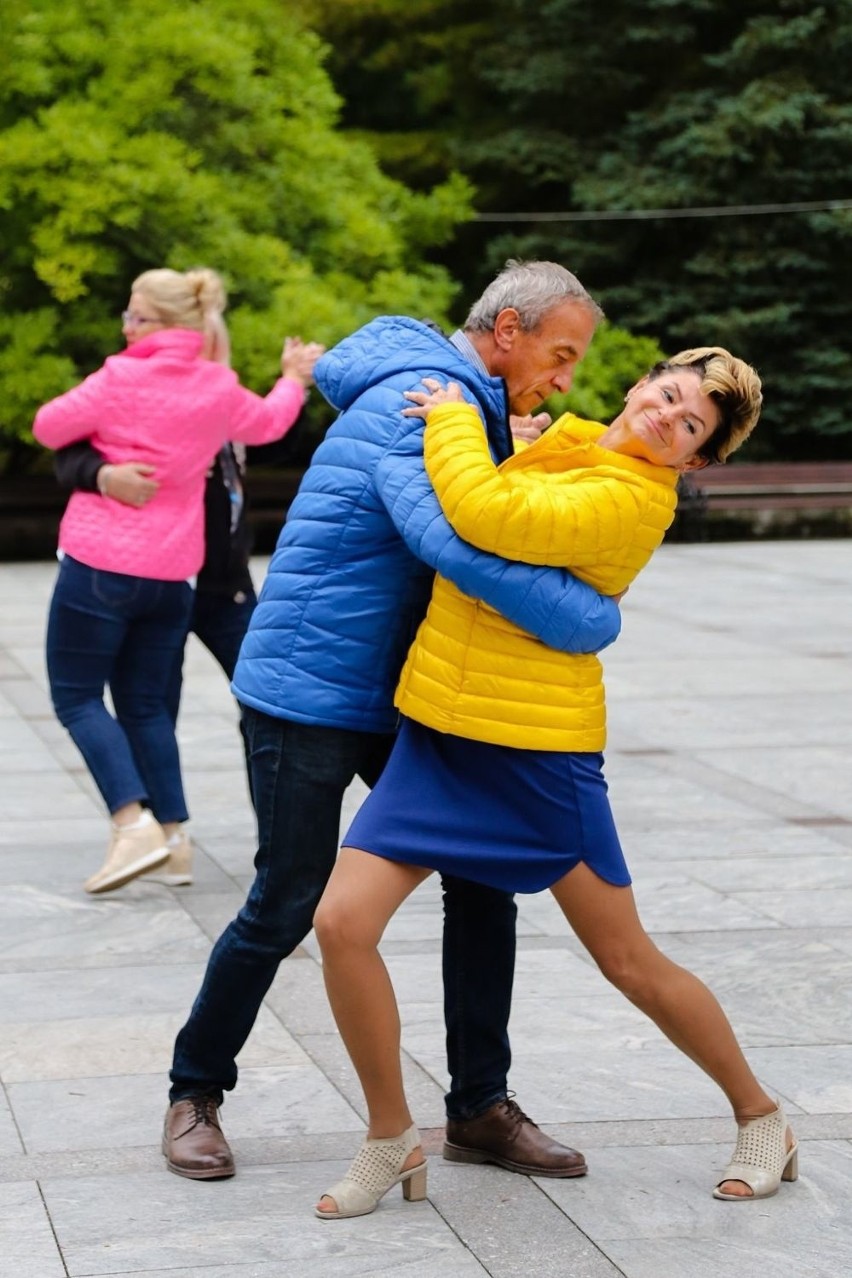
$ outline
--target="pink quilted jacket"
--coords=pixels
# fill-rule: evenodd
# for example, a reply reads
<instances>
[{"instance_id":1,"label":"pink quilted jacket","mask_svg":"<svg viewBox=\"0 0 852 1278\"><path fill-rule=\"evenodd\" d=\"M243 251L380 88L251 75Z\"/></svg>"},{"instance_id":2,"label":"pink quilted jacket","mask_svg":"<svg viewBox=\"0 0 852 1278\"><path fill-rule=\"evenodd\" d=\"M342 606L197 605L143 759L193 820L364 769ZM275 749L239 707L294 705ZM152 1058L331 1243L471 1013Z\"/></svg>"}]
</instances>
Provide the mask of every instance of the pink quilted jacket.
<instances>
[{"instance_id":1,"label":"pink quilted jacket","mask_svg":"<svg viewBox=\"0 0 852 1278\"><path fill-rule=\"evenodd\" d=\"M207 469L226 440L262 445L282 437L296 420L306 395L300 382L281 377L265 399L241 387L233 370L201 358L202 334L186 329L163 329L152 334L106 360L104 365L78 386L44 405L36 415L33 432L38 442L55 449L87 437L109 462L137 461L153 465L160 487L154 498L139 510L94 493L74 492L60 524L59 548L90 567L161 580L184 580L197 572L204 560L203 497Z\"/></svg>"}]
</instances>

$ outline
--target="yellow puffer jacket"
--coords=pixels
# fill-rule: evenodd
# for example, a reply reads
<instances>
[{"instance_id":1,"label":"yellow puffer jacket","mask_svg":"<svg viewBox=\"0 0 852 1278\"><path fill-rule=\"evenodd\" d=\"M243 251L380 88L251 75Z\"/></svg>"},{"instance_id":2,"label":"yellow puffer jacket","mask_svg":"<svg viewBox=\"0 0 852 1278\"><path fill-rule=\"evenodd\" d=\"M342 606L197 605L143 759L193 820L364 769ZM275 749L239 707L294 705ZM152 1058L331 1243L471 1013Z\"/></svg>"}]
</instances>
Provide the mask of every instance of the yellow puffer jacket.
<instances>
[{"instance_id":1,"label":"yellow puffer jacket","mask_svg":"<svg viewBox=\"0 0 852 1278\"><path fill-rule=\"evenodd\" d=\"M675 514L677 472L607 450L595 442L607 427L565 414L538 440L495 469L477 412L468 405L446 404L430 412L425 435L425 464L448 520L466 541L510 560L565 567L606 595L623 592L659 545ZM394 700L401 713L440 732L518 748L582 752L603 750L605 742L605 710L601 663L595 655L575 655L551 650L481 602L466 596L440 576L436 578L429 610L411 647Z\"/></svg>"}]
</instances>

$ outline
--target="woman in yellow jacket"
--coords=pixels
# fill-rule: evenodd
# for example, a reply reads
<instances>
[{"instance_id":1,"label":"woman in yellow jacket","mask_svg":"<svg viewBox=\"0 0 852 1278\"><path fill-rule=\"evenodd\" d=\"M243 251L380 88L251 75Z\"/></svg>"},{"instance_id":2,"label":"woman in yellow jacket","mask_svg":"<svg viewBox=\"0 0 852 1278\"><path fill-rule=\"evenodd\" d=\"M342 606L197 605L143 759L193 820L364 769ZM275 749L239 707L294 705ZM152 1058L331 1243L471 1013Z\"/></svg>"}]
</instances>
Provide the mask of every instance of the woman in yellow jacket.
<instances>
[{"instance_id":1,"label":"woman in yellow jacket","mask_svg":"<svg viewBox=\"0 0 852 1278\"><path fill-rule=\"evenodd\" d=\"M714 1194L738 1201L768 1196L797 1175L796 1146L781 1107L757 1082L715 997L700 981L660 953L641 926L610 809L602 769L605 726L601 665L596 657L554 652L438 576L427 616L409 653L396 698L403 717L399 738L382 777L354 820L315 919L332 1009L367 1096L369 1136L345 1178L320 1199L316 1214L325 1219L367 1214L394 1183L402 1183L406 1197L424 1197L426 1166L401 1084L398 1008L377 946L390 916L433 869L511 891L534 892L549 887L574 931L607 977L723 1089L739 1126L736 1151ZM606 594L621 595L660 543L674 515L678 475L727 457L754 429L761 406L760 381L753 369L720 348L700 348L656 366L628 393L624 409L609 427L564 416L536 442L495 469L475 408L465 404L457 387L425 382L430 394L412 392L409 413L426 416L425 463L447 517L464 539L503 557L568 568ZM445 1157L482 1162L488 1156L446 1143Z\"/></svg>"}]
</instances>

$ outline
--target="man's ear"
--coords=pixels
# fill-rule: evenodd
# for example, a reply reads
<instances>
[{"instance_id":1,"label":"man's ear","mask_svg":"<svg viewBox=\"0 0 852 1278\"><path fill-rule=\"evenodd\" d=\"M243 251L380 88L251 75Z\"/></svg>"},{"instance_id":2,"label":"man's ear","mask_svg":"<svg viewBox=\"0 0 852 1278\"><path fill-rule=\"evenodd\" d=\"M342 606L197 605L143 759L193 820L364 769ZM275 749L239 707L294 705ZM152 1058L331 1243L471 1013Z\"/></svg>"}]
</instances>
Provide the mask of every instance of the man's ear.
<instances>
[{"instance_id":1,"label":"man's ear","mask_svg":"<svg viewBox=\"0 0 852 1278\"><path fill-rule=\"evenodd\" d=\"M496 346L501 350L506 351L510 349L514 342L520 329L520 319L518 311L514 308L509 307L500 311L496 318L493 333Z\"/></svg>"}]
</instances>

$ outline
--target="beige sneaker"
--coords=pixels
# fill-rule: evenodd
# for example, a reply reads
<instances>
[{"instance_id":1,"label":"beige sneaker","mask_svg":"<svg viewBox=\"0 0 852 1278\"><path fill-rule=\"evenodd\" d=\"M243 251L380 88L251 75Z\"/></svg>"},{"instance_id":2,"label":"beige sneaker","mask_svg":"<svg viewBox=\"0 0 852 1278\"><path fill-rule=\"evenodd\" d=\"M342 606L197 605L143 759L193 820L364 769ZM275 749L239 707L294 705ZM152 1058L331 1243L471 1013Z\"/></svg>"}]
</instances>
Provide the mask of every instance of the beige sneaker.
<instances>
[{"instance_id":1,"label":"beige sneaker","mask_svg":"<svg viewBox=\"0 0 852 1278\"><path fill-rule=\"evenodd\" d=\"M171 886L190 886L193 881L192 871L193 849L191 838L181 829L169 837L167 844L169 854L167 862L145 875L152 881Z\"/></svg>"},{"instance_id":2,"label":"beige sneaker","mask_svg":"<svg viewBox=\"0 0 852 1278\"><path fill-rule=\"evenodd\" d=\"M147 813L148 818L144 823L128 827L113 826L113 832L105 863L99 871L84 883L84 890L91 894L99 894L117 889L133 879L162 864L168 859L169 852L163 828Z\"/></svg>"}]
</instances>

